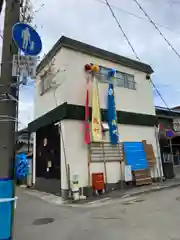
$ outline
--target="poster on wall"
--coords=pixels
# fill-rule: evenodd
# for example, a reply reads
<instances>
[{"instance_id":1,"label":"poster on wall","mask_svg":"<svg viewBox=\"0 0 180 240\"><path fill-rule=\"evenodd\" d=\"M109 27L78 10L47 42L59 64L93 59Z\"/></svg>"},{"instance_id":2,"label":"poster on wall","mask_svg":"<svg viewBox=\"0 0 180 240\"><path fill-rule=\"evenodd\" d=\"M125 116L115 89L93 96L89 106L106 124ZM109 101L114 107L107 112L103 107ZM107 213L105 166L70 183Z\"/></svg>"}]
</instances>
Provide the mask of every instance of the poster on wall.
<instances>
[{"instance_id":1,"label":"poster on wall","mask_svg":"<svg viewBox=\"0 0 180 240\"><path fill-rule=\"evenodd\" d=\"M124 168L124 174L125 182L129 182L133 180L132 173L132 169L131 165L125 165Z\"/></svg>"}]
</instances>

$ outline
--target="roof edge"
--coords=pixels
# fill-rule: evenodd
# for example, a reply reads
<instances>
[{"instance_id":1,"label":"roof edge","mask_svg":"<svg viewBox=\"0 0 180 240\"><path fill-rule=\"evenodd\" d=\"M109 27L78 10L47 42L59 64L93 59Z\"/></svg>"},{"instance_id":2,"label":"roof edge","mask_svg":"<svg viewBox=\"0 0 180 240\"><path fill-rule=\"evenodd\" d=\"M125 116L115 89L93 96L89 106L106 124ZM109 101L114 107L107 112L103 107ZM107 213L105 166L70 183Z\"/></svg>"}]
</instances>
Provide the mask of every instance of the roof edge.
<instances>
[{"instance_id":1,"label":"roof edge","mask_svg":"<svg viewBox=\"0 0 180 240\"><path fill-rule=\"evenodd\" d=\"M152 74L153 70L150 65L122 56L115 53L110 52L96 47L64 36L62 36L55 44L45 57L42 60L37 67L37 73L39 73L48 63L56 54L62 47L68 48L77 51L91 55L100 58L111 61L115 63L117 63L126 67L128 67L144 72L148 74Z\"/></svg>"}]
</instances>

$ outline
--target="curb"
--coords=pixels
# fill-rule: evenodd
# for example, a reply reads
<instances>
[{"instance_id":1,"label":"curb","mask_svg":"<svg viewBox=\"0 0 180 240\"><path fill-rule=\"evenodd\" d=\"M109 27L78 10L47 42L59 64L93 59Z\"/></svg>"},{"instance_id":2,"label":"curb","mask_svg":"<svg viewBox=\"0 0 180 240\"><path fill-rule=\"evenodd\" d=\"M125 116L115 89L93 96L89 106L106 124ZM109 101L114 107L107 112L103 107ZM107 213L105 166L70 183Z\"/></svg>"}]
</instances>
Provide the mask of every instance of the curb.
<instances>
[{"instance_id":1,"label":"curb","mask_svg":"<svg viewBox=\"0 0 180 240\"><path fill-rule=\"evenodd\" d=\"M40 199L48 203L55 205L70 207L78 207L82 208L93 207L99 207L106 204L110 203L112 199L113 200L120 201L124 199L125 201L128 197L129 198L145 194L149 194L155 192L166 190L178 187L180 187L180 181L179 183L175 183L170 185L159 186L153 187L155 188L146 189L136 192L128 193L115 198L110 196L92 201L80 203L80 201L78 204L74 203L70 203L66 201L64 201L59 197L49 194L43 192L39 193L39 191L35 191L37 190L31 192L25 191L25 193L32 196Z\"/></svg>"},{"instance_id":2,"label":"curb","mask_svg":"<svg viewBox=\"0 0 180 240\"><path fill-rule=\"evenodd\" d=\"M145 194L147 194L160 191L164 190L169 189L175 188L180 186L180 183L176 183L168 186L167 185L163 186L158 186L155 188L145 190L137 192L126 194L123 196L121 197L125 199L126 198L140 195Z\"/></svg>"}]
</instances>

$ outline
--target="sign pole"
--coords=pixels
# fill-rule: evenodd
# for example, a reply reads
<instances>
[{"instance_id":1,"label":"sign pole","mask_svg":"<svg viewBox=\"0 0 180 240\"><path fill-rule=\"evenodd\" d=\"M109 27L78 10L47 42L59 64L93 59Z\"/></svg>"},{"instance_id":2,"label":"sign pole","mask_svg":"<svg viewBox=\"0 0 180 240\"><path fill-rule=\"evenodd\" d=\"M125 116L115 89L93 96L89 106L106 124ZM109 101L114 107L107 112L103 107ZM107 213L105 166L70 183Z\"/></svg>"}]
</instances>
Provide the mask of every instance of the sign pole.
<instances>
[{"instance_id":1,"label":"sign pole","mask_svg":"<svg viewBox=\"0 0 180 240\"><path fill-rule=\"evenodd\" d=\"M5 120L4 122L0 121L0 173L0 235L0 239L12 239L13 235L14 206L15 197L14 196L14 172L15 150L15 125L16 125L15 121ZM12 83L17 83L17 78L12 76L12 62L13 54L18 54L18 49L15 45L12 39L12 29L13 25L19 21L20 13L20 0L7 0L6 3L5 15L4 28L3 38L2 59L0 85L0 95L4 94L11 95L16 99L17 93L17 88L13 87ZM16 112L17 102L13 101L0 101L0 115L7 115L16 119Z\"/></svg>"},{"instance_id":2,"label":"sign pole","mask_svg":"<svg viewBox=\"0 0 180 240\"><path fill-rule=\"evenodd\" d=\"M39 54L42 49L42 44L41 39L37 32L28 24L19 22L20 16L20 0L7 0L6 3L4 27L3 42L0 87L0 96L11 96L15 101L0 101L0 118L2 114L7 116L12 119L0 120L0 192L0 240L12 239L13 233L14 205L15 198L14 193L15 187L14 183L15 178L14 174L15 158L15 146L16 132L18 131L16 123L18 98L19 84L21 83L16 79L23 73L20 71L25 70L21 57L28 61L29 65L28 73L31 77L35 77L35 68L37 55ZM18 56L18 51L20 50L27 56ZM21 68L19 73L14 72L14 68L16 71L19 67L19 63L21 63ZM20 62L19 61L18 57L20 57ZM13 62L13 68L11 67ZM32 61L34 65L32 66Z\"/></svg>"}]
</instances>

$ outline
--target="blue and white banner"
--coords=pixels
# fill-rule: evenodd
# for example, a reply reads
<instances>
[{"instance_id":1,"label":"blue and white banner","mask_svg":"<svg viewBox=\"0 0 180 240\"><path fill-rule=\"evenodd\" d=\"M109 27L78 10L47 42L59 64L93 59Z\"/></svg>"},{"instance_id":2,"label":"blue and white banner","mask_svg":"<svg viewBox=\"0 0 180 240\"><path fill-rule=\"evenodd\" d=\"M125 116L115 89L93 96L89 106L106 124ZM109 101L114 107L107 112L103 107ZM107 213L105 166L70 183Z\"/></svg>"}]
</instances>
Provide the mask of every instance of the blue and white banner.
<instances>
[{"instance_id":1,"label":"blue and white banner","mask_svg":"<svg viewBox=\"0 0 180 240\"><path fill-rule=\"evenodd\" d=\"M112 83L110 83L108 89L108 121L109 127L110 139L112 144L118 144L119 140L117 125L117 120L115 104L114 91L114 87Z\"/></svg>"}]
</instances>

